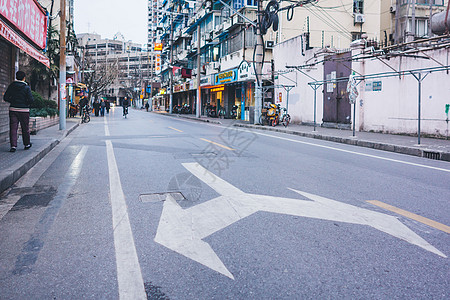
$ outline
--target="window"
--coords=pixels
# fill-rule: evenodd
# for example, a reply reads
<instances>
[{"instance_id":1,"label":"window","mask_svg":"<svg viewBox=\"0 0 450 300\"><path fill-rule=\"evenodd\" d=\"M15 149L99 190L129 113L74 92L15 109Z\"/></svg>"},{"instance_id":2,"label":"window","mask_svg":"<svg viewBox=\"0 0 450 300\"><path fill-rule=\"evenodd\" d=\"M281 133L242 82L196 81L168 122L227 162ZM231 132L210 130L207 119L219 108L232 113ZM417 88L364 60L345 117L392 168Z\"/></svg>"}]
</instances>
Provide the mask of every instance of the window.
<instances>
[{"instance_id":1,"label":"window","mask_svg":"<svg viewBox=\"0 0 450 300\"><path fill-rule=\"evenodd\" d=\"M353 3L353 13L357 13L362 14L364 13L363 8L364 0L354 0Z\"/></svg>"},{"instance_id":2,"label":"window","mask_svg":"<svg viewBox=\"0 0 450 300\"><path fill-rule=\"evenodd\" d=\"M244 0L233 0L233 8L236 10L238 10L244 6Z\"/></svg>"},{"instance_id":3,"label":"window","mask_svg":"<svg viewBox=\"0 0 450 300\"><path fill-rule=\"evenodd\" d=\"M416 17L415 24L415 36L418 37L423 37L428 35L428 20L426 19L417 19ZM411 23L412 25L412 21L410 18L408 21L408 31L412 32L412 28Z\"/></svg>"}]
</instances>

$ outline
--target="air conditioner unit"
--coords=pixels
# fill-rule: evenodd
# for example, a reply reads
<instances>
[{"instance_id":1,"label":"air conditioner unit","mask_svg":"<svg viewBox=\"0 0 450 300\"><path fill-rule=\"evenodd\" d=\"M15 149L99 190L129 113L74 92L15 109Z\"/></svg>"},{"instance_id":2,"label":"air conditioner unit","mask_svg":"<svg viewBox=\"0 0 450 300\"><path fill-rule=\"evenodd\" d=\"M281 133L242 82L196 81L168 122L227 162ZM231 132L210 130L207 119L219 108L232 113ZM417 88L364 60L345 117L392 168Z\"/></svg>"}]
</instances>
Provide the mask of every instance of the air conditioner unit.
<instances>
[{"instance_id":1,"label":"air conditioner unit","mask_svg":"<svg viewBox=\"0 0 450 300\"><path fill-rule=\"evenodd\" d=\"M355 24L359 23L360 24L365 22L365 18L364 14L355 14L354 17L354 22Z\"/></svg>"},{"instance_id":2,"label":"air conditioner unit","mask_svg":"<svg viewBox=\"0 0 450 300\"><path fill-rule=\"evenodd\" d=\"M274 45L274 41L265 41L265 48L268 49L273 49Z\"/></svg>"},{"instance_id":3,"label":"air conditioner unit","mask_svg":"<svg viewBox=\"0 0 450 300\"><path fill-rule=\"evenodd\" d=\"M394 5L390 7L390 11L391 13L395 13L396 9L396 6Z\"/></svg>"}]
</instances>

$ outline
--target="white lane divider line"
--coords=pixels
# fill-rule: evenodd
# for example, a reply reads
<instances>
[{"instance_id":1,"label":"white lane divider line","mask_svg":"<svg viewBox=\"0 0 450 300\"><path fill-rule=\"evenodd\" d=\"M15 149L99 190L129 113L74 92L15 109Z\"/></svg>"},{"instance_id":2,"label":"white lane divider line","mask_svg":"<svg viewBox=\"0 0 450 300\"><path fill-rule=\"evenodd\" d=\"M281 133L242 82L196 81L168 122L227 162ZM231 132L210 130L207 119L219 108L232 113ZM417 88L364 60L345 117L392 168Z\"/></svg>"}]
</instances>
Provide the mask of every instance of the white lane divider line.
<instances>
[{"instance_id":1,"label":"white lane divider line","mask_svg":"<svg viewBox=\"0 0 450 300\"><path fill-rule=\"evenodd\" d=\"M119 174L111 140L105 140L106 145L109 173L110 195L112 213L115 251L116 255L117 275L120 299L147 299L142 276L128 214L125 198L122 188Z\"/></svg>"},{"instance_id":2,"label":"white lane divider line","mask_svg":"<svg viewBox=\"0 0 450 300\"><path fill-rule=\"evenodd\" d=\"M110 136L110 133L108 125L107 119L105 116L104 121L105 126L104 128L105 132L105 136Z\"/></svg>"}]
</instances>

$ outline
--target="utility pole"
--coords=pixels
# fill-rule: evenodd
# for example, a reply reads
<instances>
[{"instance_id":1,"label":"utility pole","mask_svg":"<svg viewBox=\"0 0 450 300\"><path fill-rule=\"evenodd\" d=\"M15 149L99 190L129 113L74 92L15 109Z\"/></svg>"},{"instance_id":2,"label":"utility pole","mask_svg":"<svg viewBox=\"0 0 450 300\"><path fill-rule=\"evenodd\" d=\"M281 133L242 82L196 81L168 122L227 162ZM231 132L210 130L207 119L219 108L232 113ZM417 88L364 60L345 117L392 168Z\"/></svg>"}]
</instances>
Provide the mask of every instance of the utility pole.
<instances>
[{"instance_id":1,"label":"utility pole","mask_svg":"<svg viewBox=\"0 0 450 300\"><path fill-rule=\"evenodd\" d=\"M398 44L400 40L400 26L399 22L400 8L400 0L397 0L395 6L396 4L395 17L395 44Z\"/></svg>"},{"instance_id":2,"label":"utility pole","mask_svg":"<svg viewBox=\"0 0 450 300\"><path fill-rule=\"evenodd\" d=\"M200 119L201 113L201 94L200 77L201 57L200 53L201 49L200 41L201 37L200 26L199 24L197 27L197 92L196 111L196 117Z\"/></svg>"},{"instance_id":3,"label":"utility pole","mask_svg":"<svg viewBox=\"0 0 450 300\"><path fill-rule=\"evenodd\" d=\"M254 120L254 124L259 124L259 120L261 115L262 103L262 77L263 55L264 48L263 45L263 40L261 30L261 23L262 5L262 1L258 1L257 29L256 33L257 37L255 63L254 61L255 67L256 84L255 87L256 88L255 95L255 103Z\"/></svg>"},{"instance_id":4,"label":"utility pole","mask_svg":"<svg viewBox=\"0 0 450 300\"><path fill-rule=\"evenodd\" d=\"M170 49L169 59L170 63L169 68L169 94L169 113L172 114L173 110L173 17L171 12L170 16L170 20L171 24L169 39L170 39L169 43Z\"/></svg>"},{"instance_id":5,"label":"utility pole","mask_svg":"<svg viewBox=\"0 0 450 300\"><path fill-rule=\"evenodd\" d=\"M66 130L66 51L66 0L60 0L60 67L59 86L60 90L59 97L60 101L59 102L59 118L60 116L59 129L62 130Z\"/></svg>"},{"instance_id":6,"label":"utility pole","mask_svg":"<svg viewBox=\"0 0 450 300\"><path fill-rule=\"evenodd\" d=\"M412 41L416 40L415 39L416 33L416 0L412 0L412 20L411 24L412 28L411 29Z\"/></svg>"}]
</instances>

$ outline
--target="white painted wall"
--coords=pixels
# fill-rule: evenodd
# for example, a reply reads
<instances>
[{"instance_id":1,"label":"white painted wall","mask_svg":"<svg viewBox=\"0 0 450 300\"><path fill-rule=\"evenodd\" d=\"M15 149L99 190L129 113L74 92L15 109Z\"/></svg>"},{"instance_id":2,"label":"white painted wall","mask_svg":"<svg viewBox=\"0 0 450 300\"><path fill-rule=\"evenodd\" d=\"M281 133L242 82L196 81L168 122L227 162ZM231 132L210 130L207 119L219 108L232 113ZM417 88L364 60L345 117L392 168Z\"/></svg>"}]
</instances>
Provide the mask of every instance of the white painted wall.
<instances>
[{"instance_id":1,"label":"white painted wall","mask_svg":"<svg viewBox=\"0 0 450 300\"><path fill-rule=\"evenodd\" d=\"M408 75L376 79L382 82L382 91L378 92L370 91L365 91L365 82L361 83L359 87L360 94L358 98L356 126L362 131L371 131L391 133L401 133L416 134L418 127L418 82L408 71ZM436 72L428 75L422 83L421 133L445 136L447 127L446 123L445 104L450 103L450 75L445 72ZM438 63L430 59L407 57L398 57L383 61L396 70L404 71L424 68L439 67ZM359 72L367 75L394 71L378 60L367 60L363 62L353 62L353 68ZM424 52L444 65L448 65L450 49L433 50ZM424 57L422 53L418 52L413 54Z\"/></svg>"},{"instance_id":2,"label":"white painted wall","mask_svg":"<svg viewBox=\"0 0 450 300\"><path fill-rule=\"evenodd\" d=\"M301 53L301 37L296 37L278 44L274 48L273 52L276 74L278 73L278 79L274 80L276 85L296 85L289 93L289 104L288 111L292 118L292 121L296 123L312 123L314 120L314 91L307 83L315 80L293 69L287 69L286 66L299 66L316 62L322 57L319 54L317 59L313 55L318 52L318 48L312 49L305 52L305 57ZM316 116L318 124L322 123L323 107L323 101L322 86L317 91L317 101ZM319 64L315 68L303 71L316 80L323 80L323 65ZM287 96L287 91L282 87L277 87L275 90L276 101L278 101L280 92L282 96L281 106L286 108ZM287 71L290 73L282 74Z\"/></svg>"},{"instance_id":3,"label":"white painted wall","mask_svg":"<svg viewBox=\"0 0 450 300\"><path fill-rule=\"evenodd\" d=\"M366 82L361 82L358 87L359 91L356 110L356 130L381 132L390 133L417 134L418 126L418 81L408 72L400 78L396 77L374 79L366 81L382 81L382 91L365 91ZM301 73L293 70L285 74L283 72L290 71L285 66L299 66L314 63L323 59L323 53L327 50L317 48L306 51L304 57L301 52L301 37L296 37L276 45L273 52L275 63L275 70L279 73L276 85L297 85L290 91L288 110L294 122L299 123L312 123L314 119L314 91L308 84L312 79ZM450 74L444 71L429 74L422 83L421 134L446 136L447 127L445 109L445 105L450 103ZM394 57L389 60L383 59L384 63L376 59L366 59L353 62L352 67L358 74L367 75L386 72L414 70L441 66L438 62L448 66L450 57L450 49L427 50L423 53L418 52L409 54L424 57L429 56L434 59L429 59L409 57ZM321 124L323 115L323 87L319 87L317 91L317 101L316 116L317 124ZM323 64L320 63L313 68L303 72L318 80L323 80ZM282 95L281 107L286 107L287 93L283 87L277 87L275 91L276 101ZM363 49L353 49L354 56Z\"/></svg>"}]
</instances>

